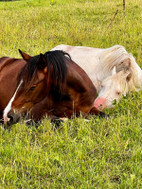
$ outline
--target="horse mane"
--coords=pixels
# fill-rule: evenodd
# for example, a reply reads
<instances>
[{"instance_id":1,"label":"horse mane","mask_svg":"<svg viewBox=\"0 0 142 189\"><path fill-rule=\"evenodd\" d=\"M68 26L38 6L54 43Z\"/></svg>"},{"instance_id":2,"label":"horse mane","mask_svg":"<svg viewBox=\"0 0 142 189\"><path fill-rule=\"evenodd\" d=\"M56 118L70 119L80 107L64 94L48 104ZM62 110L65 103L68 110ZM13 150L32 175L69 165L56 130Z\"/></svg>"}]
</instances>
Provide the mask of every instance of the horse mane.
<instances>
[{"instance_id":1,"label":"horse mane","mask_svg":"<svg viewBox=\"0 0 142 189\"><path fill-rule=\"evenodd\" d=\"M128 83L128 87L130 91L134 91L132 90L138 91L142 90L142 71L141 69L136 62L135 59L132 54L129 54L131 63L130 66L130 71L131 77Z\"/></svg>"},{"instance_id":2,"label":"horse mane","mask_svg":"<svg viewBox=\"0 0 142 189\"><path fill-rule=\"evenodd\" d=\"M129 54L128 53L123 46L117 45L114 46L106 49L104 49L104 50L101 54L99 58L100 63L98 68L101 70L103 70L104 73L112 70L114 66L118 66L118 64L122 62L126 59L129 58Z\"/></svg>"},{"instance_id":3,"label":"horse mane","mask_svg":"<svg viewBox=\"0 0 142 189\"><path fill-rule=\"evenodd\" d=\"M69 54L60 50L55 50L57 51L49 51L45 53L46 62L47 64L48 76L53 78L51 79L54 80L54 83L57 88L58 85L59 87L61 83L65 83L67 78L67 68L66 63L67 65L67 59L70 59L71 61L71 58Z\"/></svg>"},{"instance_id":4,"label":"horse mane","mask_svg":"<svg viewBox=\"0 0 142 189\"><path fill-rule=\"evenodd\" d=\"M127 83L128 87L130 91L134 90L137 91L141 90L142 86L142 71L138 65L137 64L133 55L127 52L124 47L119 45L115 45L115 46L105 49L104 50L100 56L100 63L97 69L99 74L99 70L103 72L102 74L109 73L110 73L114 66L116 66L116 72L118 72L126 69L130 71L130 78L128 82ZM126 60L129 59L130 63L131 64L127 65L126 65L122 63Z\"/></svg>"},{"instance_id":5,"label":"horse mane","mask_svg":"<svg viewBox=\"0 0 142 189\"><path fill-rule=\"evenodd\" d=\"M53 89L53 87L59 90L60 91L62 90L67 78L67 67L66 65L69 59L71 60L70 56L68 53L58 50L54 51L51 51L47 52L43 55L45 60L45 68L47 65L47 79L52 87ZM18 80L21 80L21 78L26 71L28 73L27 82L32 81L32 79L36 77L37 75L37 71L39 70L39 66L41 70L42 68L42 64L40 67L40 55L36 55L38 56L31 57L28 62L21 71L21 72L18 77Z\"/></svg>"}]
</instances>

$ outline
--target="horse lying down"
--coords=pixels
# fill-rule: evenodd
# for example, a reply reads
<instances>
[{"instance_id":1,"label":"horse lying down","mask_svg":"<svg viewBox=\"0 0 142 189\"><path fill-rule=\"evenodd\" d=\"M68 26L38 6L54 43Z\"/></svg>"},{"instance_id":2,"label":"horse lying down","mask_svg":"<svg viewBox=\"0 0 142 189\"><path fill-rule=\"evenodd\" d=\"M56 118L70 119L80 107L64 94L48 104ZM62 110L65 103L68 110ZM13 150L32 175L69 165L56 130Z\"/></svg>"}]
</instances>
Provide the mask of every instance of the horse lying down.
<instances>
[{"instance_id":1,"label":"horse lying down","mask_svg":"<svg viewBox=\"0 0 142 189\"><path fill-rule=\"evenodd\" d=\"M80 112L84 117L88 114L105 115L93 105L96 97L97 92L95 87L90 79L83 69L79 67L76 63L72 61L68 54L58 50L59 51L52 51L32 57L29 55L20 51L21 54L26 63L21 70L18 76L17 86L15 91L4 111L4 121L6 124L9 120L9 117L14 116L13 113L24 114L30 111L30 118L36 122L38 122L43 116L48 115L53 120L58 119L64 117L71 118L75 114L76 116L80 116Z\"/></svg>"},{"instance_id":2,"label":"horse lying down","mask_svg":"<svg viewBox=\"0 0 142 189\"><path fill-rule=\"evenodd\" d=\"M102 111L105 107L106 108L114 107L114 101L119 102L119 101L122 96L122 95L126 95L129 91L138 91L142 89L142 71L141 69L136 62L134 57L126 51L124 47L119 45L116 45L112 47L104 49L88 47L78 46L59 45L55 47L50 51L55 50L62 50L70 54L72 60L76 62L82 69L84 69L92 81L96 88L98 93L98 97L96 99L94 104L97 109L101 109Z\"/></svg>"}]
</instances>

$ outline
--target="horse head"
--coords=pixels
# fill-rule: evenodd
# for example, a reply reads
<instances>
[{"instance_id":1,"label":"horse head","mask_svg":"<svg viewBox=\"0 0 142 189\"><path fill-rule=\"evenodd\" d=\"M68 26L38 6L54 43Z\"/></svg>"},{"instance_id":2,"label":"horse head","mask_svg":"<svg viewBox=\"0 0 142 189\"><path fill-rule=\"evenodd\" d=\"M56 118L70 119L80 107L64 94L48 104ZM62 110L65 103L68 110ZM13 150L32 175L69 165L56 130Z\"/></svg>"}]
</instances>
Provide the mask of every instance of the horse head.
<instances>
[{"instance_id":1,"label":"horse head","mask_svg":"<svg viewBox=\"0 0 142 189\"><path fill-rule=\"evenodd\" d=\"M21 71L18 76L17 82L18 84L15 92L4 111L4 118L5 122L9 120L8 117L8 113L12 111L10 110L13 109L16 113L21 114L25 113L33 107L35 103L37 103L42 100L45 97L46 93L45 88L46 82L45 84L47 69L47 67L45 58L43 54L41 54L38 56L32 57L29 55L19 50L20 53L23 58L27 63L26 64ZM34 104L33 102L34 100Z\"/></svg>"},{"instance_id":2,"label":"horse head","mask_svg":"<svg viewBox=\"0 0 142 189\"><path fill-rule=\"evenodd\" d=\"M65 59L63 62L64 56L64 55L67 55L61 51L51 52L49 52L32 57L29 55L19 50L20 53L24 60L27 62L19 74L18 78L18 82L17 88L14 94L4 111L4 119L6 123L9 119L8 118L8 113L11 112L11 109L18 113L23 114L32 109L34 105L42 101L47 95L51 96L50 92L52 93L55 89L58 90L58 95L59 95L63 88L66 81L67 70L65 62Z\"/></svg>"},{"instance_id":3,"label":"horse head","mask_svg":"<svg viewBox=\"0 0 142 189\"><path fill-rule=\"evenodd\" d=\"M99 94L94 103L94 106L98 109L102 110L107 107L108 108L110 108L114 106L116 101L117 102L118 102L122 96L122 95L126 95L128 91L128 82L130 81L131 77L131 71L129 69L125 69L118 72L117 74L116 69L116 68L114 65L114 68L113 68L110 76L105 79L101 82L101 88L99 92Z\"/></svg>"}]
</instances>

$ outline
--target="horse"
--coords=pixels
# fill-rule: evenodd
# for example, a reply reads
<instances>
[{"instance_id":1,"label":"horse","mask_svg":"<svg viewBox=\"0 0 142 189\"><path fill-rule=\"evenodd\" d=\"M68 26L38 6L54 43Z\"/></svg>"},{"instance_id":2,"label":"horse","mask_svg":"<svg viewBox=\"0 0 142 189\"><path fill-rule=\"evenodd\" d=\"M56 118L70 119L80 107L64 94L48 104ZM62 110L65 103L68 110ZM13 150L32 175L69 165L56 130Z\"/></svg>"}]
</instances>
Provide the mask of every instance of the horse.
<instances>
[{"instance_id":1,"label":"horse","mask_svg":"<svg viewBox=\"0 0 142 189\"><path fill-rule=\"evenodd\" d=\"M133 91L138 91L142 90L142 71L141 69L136 62L134 57L126 51L124 47L120 45L116 45L112 47L108 48L96 48L80 46L71 46L62 44L57 46L50 50L62 50L70 54L72 60L76 62L82 69L84 69L92 81L96 88L98 93L98 96L95 101L95 105L97 109L101 109L114 107L114 101L119 102L119 101L123 95L125 96L128 92Z\"/></svg>"},{"instance_id":2,"label":"horse","mask_svg":"<svg viewBox=\"0 0 142 189\"><path fill-rule=\"evenodd\" d=\"M97 93L96 89L92 82L88 76L82 68L81 68L74 62L72 60L68 54L59 50L55 51L50 51L43 54L37 55L32 57L24 52L20 51L20 53L24 60L27 62L20 72L18 78L17 87L14 94L10 100L4 111L3 117L6 124L9 120L10 113L13 109L15 113L16 112L23 114L24 113L29 112L30 118L36 122L40 121L42 117L47 115L53 120L66 117L70 119L73 115L80 116L80 114L84 116L90 114L101 115L105 115L101 111L96 109L94 103Z\"/></svg>"},{"instance_id":3,"label":"horse","mask_svg":"<svg viewBox=\"0 0 142 189\"><path fill-rule=\"evenodd\" d=\"M17 85L17 78L20 71L24 66L26 63L27 62L22 59L19 59L7 57L1 57L0 60L0 119L2 123L3 113L3 112L9 101L13 95L16 89Z\"/></svg>"}]
</instances>

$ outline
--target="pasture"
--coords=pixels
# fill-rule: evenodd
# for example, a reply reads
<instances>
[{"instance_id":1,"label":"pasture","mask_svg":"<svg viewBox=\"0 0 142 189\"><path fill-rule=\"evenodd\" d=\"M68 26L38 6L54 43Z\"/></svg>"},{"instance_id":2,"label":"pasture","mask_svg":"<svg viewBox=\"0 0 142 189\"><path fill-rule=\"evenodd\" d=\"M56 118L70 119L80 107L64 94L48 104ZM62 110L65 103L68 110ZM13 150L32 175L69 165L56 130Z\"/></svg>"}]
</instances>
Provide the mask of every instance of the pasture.
<instances>
[{"instance_id":1,"label":"pasture","mask_svg":"<svg viewBox=\"0 0 142 189\"><path fill-rule=\"evenodd\" d=\"M23 121L12 126L8 129L4 129L2 125L0 127L0 188L21 188L25 189L34 188L93 188L133 188L142 188L142 92L133 92L121 99L114 109L108 109L103 111L109 115L108 119L95 116L90 116L89 121L84 120L82 117L69 120L61 125L59 129L55 130L51 124L49 119L43 119L39 127L25 125ZM60 44L78 45L107 48L116 44L123 45L127 51L133 54L142 69L142 4L141 0L126 0L125 12L123 9L123 0L117 0L54 0L20 0L18 1L0 2L0 56L7 56L20 58L18 48L32 55L43 53Z\"/></svg>"}]
</instances>

